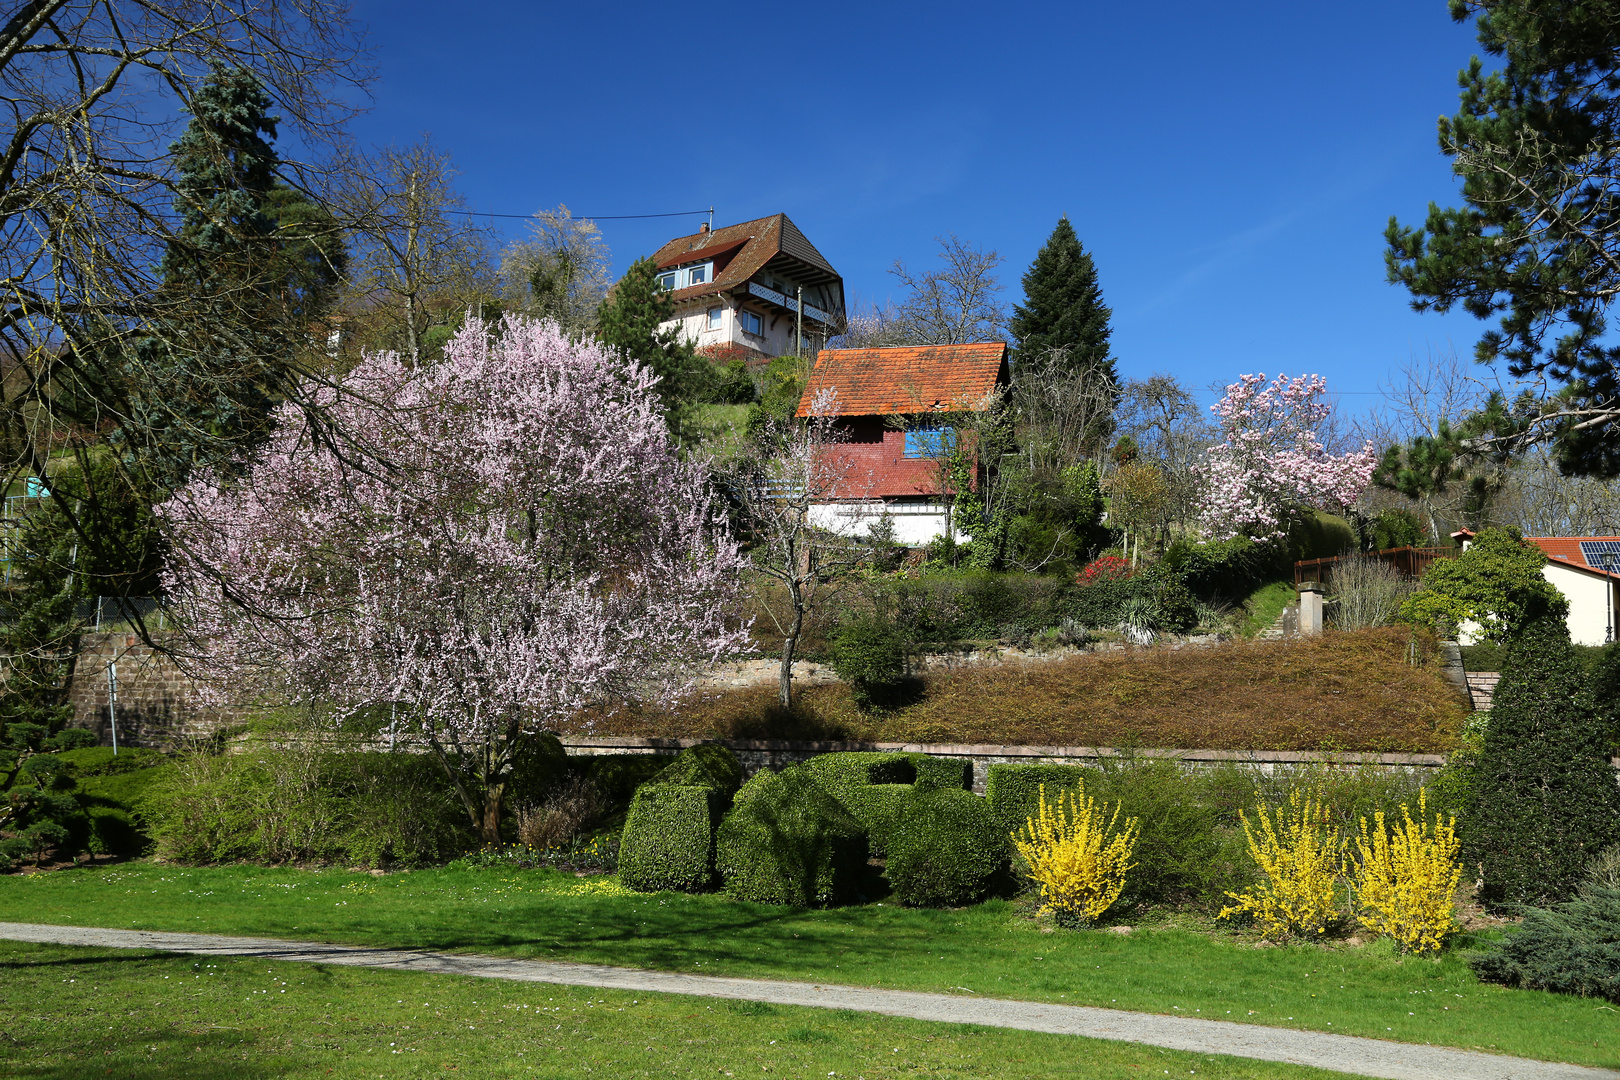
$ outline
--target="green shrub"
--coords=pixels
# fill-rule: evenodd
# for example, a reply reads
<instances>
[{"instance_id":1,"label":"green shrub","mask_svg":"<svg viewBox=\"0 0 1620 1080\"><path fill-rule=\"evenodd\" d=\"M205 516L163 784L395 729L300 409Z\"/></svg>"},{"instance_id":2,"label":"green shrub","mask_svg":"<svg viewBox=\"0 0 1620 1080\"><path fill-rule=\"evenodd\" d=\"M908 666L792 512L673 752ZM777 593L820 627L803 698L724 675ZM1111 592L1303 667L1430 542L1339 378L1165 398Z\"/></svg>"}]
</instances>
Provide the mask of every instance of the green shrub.
<instances>
[{"instance_id":1,"label":"green shrub","mask_svg":"<svg viewBox=\"0 0 1620 1080\"><path fill-rule=\"evenodd\" d=\"M151 843L147 827L146 807L149 797L169 779L174 771L163 755L153 751L123 751L115 759L109 754L103 763L94 757L102 747L64 753L78 778L75 794L88 816L87 850L96 855L136 856L143 853ZM147 767L124 768L146 761Z\"/></svg>"},{"instance_id":2,"label":"green shrub","mask_svg":"<svg viewBox=\"0 0 1620 1080\"><path fill-rule=\"evenodd\" d=\"M871 848L875 854L887 853L889 840L917 776L916 758L927 756L890 752L847 752L819 755L805 763L808 776L845 808L866 830Z\"/></svg>"},{"instance_id":3,"label":"green shrub","mask_svg":"<svg viewBox=\"0 0 1620 1080\"><path fill-rule=\"evenodd\" d=\"M199 753L178 756L171 767L85 781L85 789L117 798L119 785L148 784L150 793L132 804L143 813L158 855L178 862L203 863L243 860L262 862L424 863L443 860L474 844L465 813L436 762L427 755L401 752L335 752L299 742L230 756Z\"/></svg>"},{"instance_id":4,"label":"green shrub","mask_svg":"<svg viewBox=\"0 0 1620 1080\"><path fill-rule=\"evenodd\" d=\"M907 753L906 757L913 767L912 785L919 790L970 790L972 786L972 761L965 758L941 758L922 753Z\"/></svg>"},{"instance_id":5,"label":"green shrub","mask_svg":"<svg viewBox=\"0 0 1620 1080\"><path fill-rule=\"evenodd\" d=\"M1284 554L1277 545L1257 545L1245 535L1227 541L1201 542L1182 537L1172 543L1161 561L1162 566L1177 573L1194 596L1206 600L1223 599L1232 603L1241 599L1260 585L1278 576L1284 568Z\"/></svg>"},{"instance_id":6,"label":"green shrub","mask_svg":"<svg viewBox=\"0 0 1620 1080\"><path fill-rule=\"evenodd\" d=\"M840 679L849 684L859 704L864 707L882 703L908 672L909 644L904 633L888 620L872 617L862 617L843 624L833 637L828 650L828 660Z\"/></svg>"},{"instance_id":7,"label":"green shrub","mask_svg":"<svg viewBox=\"0 0 1620 1080\"><path fill-rule=\"evenodd\" d=\"M1588 679L1571 646L1562 621L1536 622L1511 644L1493 700L1493 708L1470 792L1463 838L1463 864L1482 867L1481 900L1495 908L1555 902L1569 897L1583 868L1600 850L1620 840L1620 788L1607 758L1605 733L1600 730Z\"/></svg>"},{"instance_id":8,"label":"green shrub","mask_svg":"<svg viewBox=\"0 0 1620 1080\"><path fill-rule=\"evenodd\" d=\"M1604 998L1620 1004L1620 886L1588 886L1572 899L1549 908L1526 908L1521 926L1509 930L1507 940L1494 950L1468 958L1470 965L1482 979L1526 988Z\"/></svg>"},{"instance_id":9,"label":"green shrub","mask_svg":"<svg viewBox=\"0 0 1620 1080\"><path fill-rule=\"evenodd\" d=\"M668 765L670 758L654 754L613 754L570 758L570 766L573 771L589 780L595 789L603 817L621 815L627 810L636 790Z\"/></svg>"},{"instance_id":10,"label":"green shrub","mask_svg":"<svg viewBox=\"0 0 1620 1080\"><path fill-rule=\"evenodd\" d=\"M1037 813L1041 789L1044 784L1049 804L1055 801L1062 792L1076 790L1085 779L1096 776L1095 770L1088 770L1078 765L998 763L988 766L985 802L997 825L1009 838Z\"/></svg>"},{"instance_id":11,"label":"green shrub","mask_svg":"<svg viewBox=\"0 0 1620 1080\"><path fill-rule=\"evenodd\" d=\"M735 807L719 827L715 859L728 895L746 901L803 906L834 904L856 897L867 860L866 834L860 823L816 783L804 766L795 766L777 774L764 769L738 791Z\"/></svg>"},{"instance_id":12,"label":"green shrub","mask_svg":"<svg viewBox=\"0 0 1620 1080\"><path fill-rule=\"evenodd\" d=\"M1136 864L1127 877L1125 897L1132 900L1173 901L1193 898L1219 901L1230 870L1219 862L1222 844L1217 834L1219 811L1202 797L1205 778L1187 771L1173 761L1146 759L1105 767L1093 782L1088 782L1087 791L1106 804L1119 806L1122 819L1137 818L1139 831L1133 857Z\"/></svg>"},{"instance_id":13,"label":"green shrub","mask_svg":"<svg viewBox=\"0 0 1620 1080\"><path fill-rule=\"evenodd\" d=\"M742 766L730 748L714 744L700 744L684 751L646 783L666 785L694 785L708 787L723 793L727 803L741 785L743 778Z\"/></svg>"},{"instance_id":14,"label":"green shrub","mask_svg":"<svg viewBox=\"0 0 1620 1080\"><path fill-rule=\"evenodd\" d=\"M509 809L540 803L571 773L571 765L567 754L557 736L547 731L521 736L513 761L513 768L504 797L504 805Z\"/></svg>"},{"instance_id":15,"label":"green shrub","mask_svg":"<svg viewBox=\"0 0 1620 1080\"><path fill-rule=\"evenodd\" d=\"M123 748L115 755L111 747L93 746L59 752L57 756L68 765L73 776L81 780L86 777L90 777L128 773L159 766L167 760L165 755L158 751L144 748Z\"/></svg>"},{"instance_id":16,"label":"green shrub","mask_svg":"<svg viewBox=\"0 0 1620 1080\"><path fill-rule=\"evenodd\" d=\"M96 746L98 740L95 734L85 729L77 728L64 728L44 741L42 748L53 752L74 751Z\"/></svg>"},{"instance_id":17,"label":"green shrub","mask_svg":"<svg viewBox=\"0 0 1620 1080\"><path fill-rule=\"evenodd\" d=\"M891 840L886 874L898 900L910 906L953 907L975 903L986 895L1006 861L1010 845L982 799L969 792L957 790L914 791L907 800Z\"/></svg>"},{"instance_id":18,"label":"green shrub","mask_svg":"<svg viewBox=\"0 0 1620 1080\"><path fill-rule=\"evenodd\" d=\"M714 880L715 832L741 781L742 769L734 754L727 748L709 743L687 749L637 790L629 808L621 838L619 869L622 882L631 889L646 892L669 890L698 891L709 888Z\"/></svg>"},{"instance_id":19,"label":"green shrub","mask_svg":"<svg viewBox=\"0 0 1620 1080\"><path fill-rule=\"evenodd\" d=\"M1540 548L1523 540L1516 531L1490 528L1481 530L1467 549L1455 558L1436 560L1422 573L1421 588L1403 604L1400 617L1418 625L1433 628L1446 637L1454 636L1463 622L1472 621L1480 627L1480 636L1496 642L1506 642L1537 621L1562 622L1568 611L1568 599L1542 575L1547 558Z\"/></svg>"},{"instance_id":20,"label":"green shrub","mask_svg":"<svg viewBox=\"0 0 1620 1080\"><path fill-rule=\"evenodd\" d=\"M621 883L638 892L678 891L697 892L711 888L715 873L715 833L725 809L726 798L714 788L695 785L648 783L638 790L630 806L621 839L618 864Z\"/></svg>"}]
</instances>

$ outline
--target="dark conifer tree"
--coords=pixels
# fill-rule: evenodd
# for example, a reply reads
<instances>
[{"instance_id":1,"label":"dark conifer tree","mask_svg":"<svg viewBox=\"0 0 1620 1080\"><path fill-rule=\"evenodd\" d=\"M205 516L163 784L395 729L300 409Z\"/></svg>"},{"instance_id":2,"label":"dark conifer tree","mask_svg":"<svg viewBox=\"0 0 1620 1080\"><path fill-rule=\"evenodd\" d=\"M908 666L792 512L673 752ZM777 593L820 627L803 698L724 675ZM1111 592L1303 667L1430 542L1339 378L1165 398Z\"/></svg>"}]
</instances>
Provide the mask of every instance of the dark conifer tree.
<instances>
[{"instance_id":1,"label":"dark conifer tree","mask_svg":"<svg viewBox=\"0 0 1620 1080\"><path fill-rule=\"evenodd\" d=\"M123 446L127 462L156 490L177 487L191 469L248 451L266 432L271 410L297 376L299 355L308 350L313 323L328 307L343 268L343 248L329 213L276 179L275 124L268 92L251 72L220 70L210 76L191 101L191 120L172 148L177 177L175 210L181 220L162 259L162 294L173 298L174 317L159 315L148 323L129 370L134 423L124 426L143 433L144 446Z\"/></svg>"},{"instance_id":2,"label":"dark conifer tree","mask_svg":"<svg viewBox=\"0 0 1620 1080\"><path fill-rule=\"evenodd\" d=\"M674 303L658 283L656 263L649 257L635 261L602 305L599 313L597 336L603 344L616 349L650 369L659 378L658 391L672 430L679 430L684 413L703 377L705 363L675 327L660 331L660 324L674 317Z\"/></svg>"},{"instance_id":3,"label":"dark conifer tree","mask_svg":"<svg viewBox=\"0 0 1620 1080\"><path fill-rule=\"evenodd\" d=\"M1576 655L1562 620L1542 619L1530 624L1509 647L1464 818L1464 859L1468 874L1483 870L1482 900L1496 908L1561 901L1573 894L1586 865L1605 847L1620 840L1620 786L1608 761L1606 733L1598 719L1590 679Z\"/></svg>"},{"instance_id":4,"label":"dark conifer tree","mask_svg":"<svg viewBox=\"0 0 1620 1080\"><path fill-rule=\"evenodd\" d=\"M1091 371L1114 377L1114 365L1110 350L1110 309L1104 303L1092 257L1084 250L1068 218L1062 217L1022 279L1026 299L1022 305L1016 305L1009 326L1016 340L1019 356L1039 355L1053 349L1067 349L1069 369L1076 374Z\"/></svg>"}]
</instances>

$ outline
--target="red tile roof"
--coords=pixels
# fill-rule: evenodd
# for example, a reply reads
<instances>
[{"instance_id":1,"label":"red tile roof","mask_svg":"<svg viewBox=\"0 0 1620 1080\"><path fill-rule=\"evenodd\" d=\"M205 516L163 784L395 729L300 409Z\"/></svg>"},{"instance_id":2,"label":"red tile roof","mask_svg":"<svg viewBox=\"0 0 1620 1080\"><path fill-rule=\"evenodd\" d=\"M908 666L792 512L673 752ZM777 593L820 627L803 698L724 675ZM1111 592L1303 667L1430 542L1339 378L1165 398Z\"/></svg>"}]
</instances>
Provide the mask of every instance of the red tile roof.
<instances>
[{"instance_id":1,"label":"red tile roof","mask_svg":"<svg viewBox=\"0 0 1620 1080\"><path fill-rule=\"evenodd\" d=\"M979 411L985 408L994 389L1008 380L1007 345L1002 342L984 342L975 344L819 351L796 415L809 416L813 398L824 389L836 390L836 415L893 415L940 411Z\"/></svg>"},{"instance_id":2,"label":"red tile roof","mask_svg":"<svg viewBox=\"0 0 1620 1080\"><path fill-rule=\"evenodd\" d=\"M1590 564L1582 553L1580 546L1581 541L1607 541L1620 542L1620 536L1595 536L1591 537L1525 537L1527 541L1539 547L1547 556L1551 563L1569 566L1584 571L1620 579L1620 572L1608 574L1599 567Z\"/></svg>"},{"instance_id":3,"label":"red tile roof","mask_svg":"<svg viewBox=\"0 0 1620 1080\"><path fill-rule=\"evenodd\" d=\"M779 255L786 255L800 265L804 278L841 282L841 278L828 262L786 215L779 214L674 239L661 247L652 257L659 269L702 260L736 249L727 262L718 257L713 281L673 291L670 296L677 305L689 300L725 292L745 283Z\"/></svg>"}]
</instances>

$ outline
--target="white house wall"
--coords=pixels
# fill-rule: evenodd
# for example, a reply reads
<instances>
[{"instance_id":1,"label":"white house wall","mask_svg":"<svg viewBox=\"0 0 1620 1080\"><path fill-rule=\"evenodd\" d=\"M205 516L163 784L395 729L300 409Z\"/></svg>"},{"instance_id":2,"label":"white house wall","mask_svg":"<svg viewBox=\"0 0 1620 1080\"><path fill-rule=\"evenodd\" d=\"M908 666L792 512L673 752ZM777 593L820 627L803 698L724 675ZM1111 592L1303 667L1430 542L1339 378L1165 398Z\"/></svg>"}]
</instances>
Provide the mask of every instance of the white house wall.
<instances>
[{"instance_id":1,"label":"white house wall","mask_svg":"<svg viewBox=\"0 0 1620 1080\"><path fill-rule=\"evenodd\" d=\"M895 503L885 506L869 502L817 504L809 509L809 520L812 525L847 536L864 537L886 508L894 525L894 539L898 544L908 547L923 547L936 538L945 534L948 516L944 506L932 503Z\"/></svg>"},{"instance_id":2,"label":"white house wall","mask_svg":"<svg viewBox=\"0 0 1620 1080\"><path fill-rule=\"evenodd\" d=\"M1543 576L1568 599L1570 607L1567 623L1572 641L1582 645L1605 645L1609 614L1608 604L1619 597L1612 597L1613 584L1611 580L1596 574L1585 573L1549 560L1543 569Z\"/></svg>"},{"instance_id":3,"label":"white house wall","mask_svg":"<svg viewBox=\"0 0 1620 1080\"><path fill-rule=\"evenodd\" d=\"M691 342L699 348L732 344L740 345L774 357L795 352L794 337L796 321L793 316L765 311L763 307L748 309L760 316L762 333L758 335L744 332L735 301L728 297L715 297L704 300L701 307L682 309L675 319L660 324L660 329L678 328L683 339ZM710 330L708 318L709 308L722 307L721 327ZM806 323L806 336L816 341L813 325Z\"/></svg>"}]
</instances>

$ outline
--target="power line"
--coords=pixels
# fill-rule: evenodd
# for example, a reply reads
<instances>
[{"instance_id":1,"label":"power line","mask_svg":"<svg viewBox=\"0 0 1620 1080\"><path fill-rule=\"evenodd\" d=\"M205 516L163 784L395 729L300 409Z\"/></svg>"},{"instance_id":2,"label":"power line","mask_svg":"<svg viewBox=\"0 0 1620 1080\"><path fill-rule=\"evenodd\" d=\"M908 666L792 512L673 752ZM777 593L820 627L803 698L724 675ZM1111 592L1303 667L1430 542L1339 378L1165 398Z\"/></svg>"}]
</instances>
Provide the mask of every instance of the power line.
<instances>
[{"instance_id":1,"label":"power line","mask_svg":"<svg viewBox=\"0 0 1620 1080\"><path fill-rule=\"evenodd\" d=\"M712 207L705 210L681 212L629 215L591 215L569 214L577 220L617 220L663 218L682 216L712 215L714 211ZM444 210L445 213L494 218L530 219L536 216L535 214L522 214L490 213L461 210Z\"/></svg>"}]
</instances>

